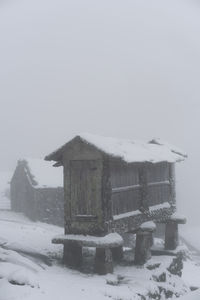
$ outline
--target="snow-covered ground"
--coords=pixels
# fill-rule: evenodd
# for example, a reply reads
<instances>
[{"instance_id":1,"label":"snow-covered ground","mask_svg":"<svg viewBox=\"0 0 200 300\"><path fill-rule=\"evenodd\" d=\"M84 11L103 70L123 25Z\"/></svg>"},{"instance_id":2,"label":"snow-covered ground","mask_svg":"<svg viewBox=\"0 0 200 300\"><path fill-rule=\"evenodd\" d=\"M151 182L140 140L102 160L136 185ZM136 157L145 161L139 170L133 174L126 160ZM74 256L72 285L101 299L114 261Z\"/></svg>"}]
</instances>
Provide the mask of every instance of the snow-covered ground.
<instances>
[{"instance_id":1,"label":"snow-covered ground","mask_svg":"<svg viewBox=\"0 0 200 300\"><path fill-rule=\"evenodd\" d=\"M192 292L187 295L184 296L179 299L181 300L199 300L200 298L200 291L198 290L193 292Z\"/></svg>"},{"instance_id":2,"label":"snow-covered ground","mask_svg":"<svg viewBox=\"0 0 200 300\"><path fill-rule=\"evenodd\" d=\"M75 300L79 299L86 300L94 300L115 299L113 300L152 299L150 295L154 295L163 289L163 295L161 299L165 299L164 295L164 291L168 290L177 295L184 295L190 292L190 286L200 286L200 266L193 261L188 259L184 265L183 279L177 276L171 275L165 268L170 265L173 258L164 256L155 256L143 267L137 267L126 263L116 266L113 274L102 276L95 275L91 272L83 273L65 267L61 265L62 249L62 245L52 245L51 240L54 236L63 234L63 229L59 227L38 222L32 222L22 215L15 213L1 210L0 215L0 300L19 300L23 299L32 300L66 300L64 299ZM164 272L166 273L166 281L160 282L156 279ZM88 256L88 258L90 253L86 252ZM142 295L146 297L142 299Z\"/></svg>"},{"instance_id":3,"label":"snow-covered ground","mask_svg":"<svg viewBox=\"0 0 200 300\"><path fill-rule=\"evenodd\" d=\"M0 211L0 245L4 245L4 247L14 250L32 253L37 253L41 255L53 257L55 255L62 252L62 245L53 245L50 240L56 235L65 233L61 227L55 226L49 224L38 222L33 222L20 213L16 213L9 211Z\"/></svg>"},{"instance_id":4,"label":"snow-covered ground","mask_svg":"<svg viewBox=\"0 0 200 300\"><path fill-rule=\"evenodd\" d=\"M195 226L187 225L187 224L183 226L180 226L180 233L182 238L194 248L194 250L196 250L200 252L200 226Z\"/></svg>"}]
</instances>

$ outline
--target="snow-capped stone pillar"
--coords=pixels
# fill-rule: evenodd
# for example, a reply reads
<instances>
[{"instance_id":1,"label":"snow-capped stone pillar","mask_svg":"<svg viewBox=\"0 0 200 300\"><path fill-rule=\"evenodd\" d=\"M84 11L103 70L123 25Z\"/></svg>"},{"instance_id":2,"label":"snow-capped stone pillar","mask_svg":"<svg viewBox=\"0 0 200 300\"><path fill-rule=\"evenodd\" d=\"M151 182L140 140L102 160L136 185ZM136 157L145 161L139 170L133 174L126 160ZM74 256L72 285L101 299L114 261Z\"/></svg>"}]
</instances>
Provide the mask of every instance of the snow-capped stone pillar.
<instances>
[{"instance_id":1,"label":"snow-capped stone pillar","mask_svg":"<svg viewBox=\"0 0 200 300\"><path fill-rule=\"evenodd\" d=\"M96 248L95 262L94 269L95 273L96 273L100 275L104 275L108 273L113 273L113 265L112 252L110 248Z\"/></svg>"},{"instance_id":2,"label":"snow-capped stone pillar","mask_svg":"<svg viewBox=\"0 0 200 300\"><path fill-rule=\"evenodd\" d=\"M63 261L65 265L76 268L78 268L81 266L82 262L82 247L75 242L71 241L68 241L64 243Z\"/></svg>"},{"instance_id":3,"label":"snow-capped stone pillar","mask_svg":"<svg viewBox=\"0 0 200 300\"><path fill-rule=\"evenodd\" d=\"M178 224L185 224L186 222L186 218L183 216L181 216L176 213L175 213L166 221L165 234L165 249L168 250L175 250L177 247L179 243Z\"/></svg>"},{"instance_id":4,"label":"snow-capped stone pillar","mask_svg":"<svg viewBox=\"0 0 200 300\"><path fill-rule=\"evenodd\" d=\"M136 236L135 258L135 264L140 265L142 265L147 262L147 260L151 258L151 248L153 244L153 233L156 227L156 226L151 220L150 222L146 222L141 225L137 231Z\"/></svg>"}]
</instances>

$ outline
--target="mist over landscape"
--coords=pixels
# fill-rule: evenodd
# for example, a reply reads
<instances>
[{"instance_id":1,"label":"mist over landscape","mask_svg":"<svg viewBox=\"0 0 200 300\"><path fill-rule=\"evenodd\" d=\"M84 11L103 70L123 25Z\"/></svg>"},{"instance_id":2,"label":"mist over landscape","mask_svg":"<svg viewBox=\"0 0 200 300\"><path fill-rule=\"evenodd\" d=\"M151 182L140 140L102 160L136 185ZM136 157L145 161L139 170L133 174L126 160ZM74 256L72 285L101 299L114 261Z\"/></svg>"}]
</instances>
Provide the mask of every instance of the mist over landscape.
<instances>
[{"instance_id":1,"label":"mist over landscape","mask_svg":"<svg viewBox=\"0 0 200 300\"><path fill-rule=\"evenodd\" d=\"M200 87L199 83L200 73L200 5L198 1L187 0L177 1L145 1L141 0L129 1L110 1L18 0L0 1L0 34L1 38L0 57L0 128L1 144L0 171L14 170L17 159L27 157L43 157L60 146L73 136L81 132L89 132L103 135L123 138L148 140L157 137L176 145L188 153L189 159L177 166L177 180L178 186L177 197L179 210L187 216L189 222L199 223L199 161L200 145L198 134L200 123Z\"/></svg>"},{"instance_id":2,"label":"mist over landscape","mask_svg":"<svg viewBox=\"0 0 200 300\"><path fill-rule=\"evenodd\" d=\"M0 300L118 300L142 300L163 299L200 300L200 227L199 155L200 105L200 0L0 0L0 143L1 147L0 164Z\"/></svg>"}]
</instances>

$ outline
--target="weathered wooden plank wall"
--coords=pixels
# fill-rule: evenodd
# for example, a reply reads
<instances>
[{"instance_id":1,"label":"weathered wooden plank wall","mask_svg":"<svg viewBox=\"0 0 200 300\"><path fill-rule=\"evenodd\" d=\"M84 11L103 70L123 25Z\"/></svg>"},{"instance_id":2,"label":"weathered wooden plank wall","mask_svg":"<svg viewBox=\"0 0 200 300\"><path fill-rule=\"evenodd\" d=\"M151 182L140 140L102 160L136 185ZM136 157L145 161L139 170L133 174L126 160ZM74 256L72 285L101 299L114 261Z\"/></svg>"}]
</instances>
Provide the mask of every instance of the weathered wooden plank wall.
<instances>
[{"instance_id":1,"label":"weathered wooden plank wall","mask_svg":"<svg viewBox=\"0 0 200 300\"><path fill-rule=\"evenodd\" d=\"M137 164L130 164L130 165L117 161L112 161L110 164L111 175L112 197L112 203L113 215L124 214L122 213L133 211L141 208L148 209L149 206L152 206L166 202L172 202L172 199L175 203L175 188L174 169L173 165L165 162L161 163L153 164L149 163Z\"/></svg>"},{"instance_id":2,"label":"weathered wooden plank wall","mask_svg":"<svg viewBox=\"0 0 200 300\"><path fill-rule=\"evenodd\" d=\"M119 161L111 161L110 164L111 187L112 189L112 205L113 215L117 215L125 212L139 209L141 205L140 179L139 178L139 165L135 165L135 168L131 165L126 164Z\"/></svg>"},{"instance_id":3,"label":"weathered wooden plank wall","mask_svg":"<svg viewBox=\"0 0 200 300\"><path fill-rule=\"evenodd\" d=\"M106 205L106 200L107 195L106 190L101 187L107 181L104 175L106 168L103 163L102 154L93 147L84 143L78 139L75 139L67 148L63 155L64 169L64 182L65 204L64 202L65 210L65 233L101 234L104 230L104 208Z\"/></svg>"},{"instance_id":4,"label":"weathered wooden plank wall","mask_svg":"<svg viewBox=\"0 0 200 300\"><path fill-rule=\"evenodd\" d=\"M170 174L169 172L170 168L170 164L168 163L160 163L156 164L148 164L147 171L147 189L148 200L149 206L151 206L159 204L168 201L169 203L170 199Z\"/></svg>"},{"instance_id":5,"label":"weathered wooden plank wall","mask_svg":"<svg viewBox=\"0 0 200 300\"><path fill-rule=\"evenodd\" d=\"M90 215L96 216L97 213L98 201L101 201L101 180L99 172L100 167L100 162L97 160L75 160L70 162L70 171L71 193L71 201L73 204L73 214L76 216L85 216Z\"/></svg>"}]
</instances>

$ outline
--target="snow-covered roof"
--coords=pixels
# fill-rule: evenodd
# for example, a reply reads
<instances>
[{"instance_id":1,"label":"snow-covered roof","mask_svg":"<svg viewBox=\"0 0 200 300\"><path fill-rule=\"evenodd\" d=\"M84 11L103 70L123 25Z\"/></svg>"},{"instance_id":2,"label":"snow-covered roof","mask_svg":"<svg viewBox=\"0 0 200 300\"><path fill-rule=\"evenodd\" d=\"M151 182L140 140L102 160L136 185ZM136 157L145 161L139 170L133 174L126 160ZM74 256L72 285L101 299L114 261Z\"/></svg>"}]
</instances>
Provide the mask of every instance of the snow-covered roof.
<instances>
[{"instance_id":1,"label":"snow-covered roof","mask_svg":"<svg viewBox=\"0 0 200 300\"><path fill-rule=\"evenodd\" d=\"M62 168L56 168L52 167L52 164L42 159L25 158L27 159L22 160L27 163L26 164L31 175L31 180L34 180L34 187L39 188L46 188L51 187L49 188L63 187L63 177Z\"/></svg>"},{"instance_id":2,"label":"snow-covered roof","mask_svg":"<svg viewBox=\"0 0 200 300\"><path fill-rule=\"evenodd\" d=\"M124 161L128 163L137 162L149 162L156 163L166 161L172 163L184 160L188 156L182 151L174 146L157 139L152 140L148 142L140 141L137 140L119 139L111 137L105 137L87 133L84 133L77 136L86 143L94 146L101 151L111 156L120 158ZM52 160L59 161L58 157L64 150L68 143L66 144L46 157L45 160Z\"/></svg>"}]
</instances>

